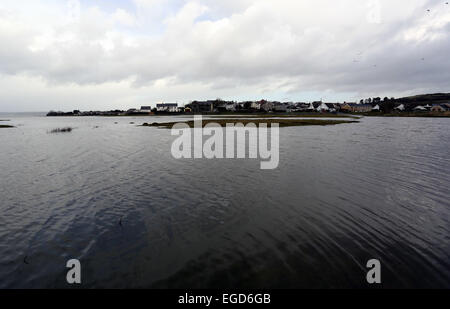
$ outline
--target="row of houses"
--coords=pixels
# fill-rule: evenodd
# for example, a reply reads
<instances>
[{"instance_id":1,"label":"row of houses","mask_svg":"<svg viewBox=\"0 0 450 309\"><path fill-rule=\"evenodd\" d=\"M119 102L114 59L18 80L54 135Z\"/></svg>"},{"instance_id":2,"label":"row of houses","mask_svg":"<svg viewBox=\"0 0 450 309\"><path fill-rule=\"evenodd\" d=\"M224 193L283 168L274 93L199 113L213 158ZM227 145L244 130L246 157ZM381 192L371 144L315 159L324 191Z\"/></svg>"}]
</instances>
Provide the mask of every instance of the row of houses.
<instances>
[{"instance_id":1,"label":"row of houses","mask_svg":"<svg viewBox=\"0 0 450 309\"><path fill-rule=\"evenodd\" d=\"M234 102L229 102L214 100L207 101L195 101L185 106L185 112L201 113L218 112L254 111L259 112L278 112L282 113L301 112L329 112L333 113L338 112L368 112L372 110L372 105L368 104L344 103L345 104L335 103L326 103L319 101L308 103L297 103L289 102L285 103L274 101L268 101L264 100L258 101Z\"/></svg>"},{"instance_id":2,"label":"row of houses","mask_svg":"<svg viewBox=\"0 0 450 309\"><path fill-rule=\"evenodd\" d=\"M356 113L381 112L381 104L370 104L346 103L327 103L320 101L309 103L298 102L300 103L269 101L264 100L258 101L250 101L240 102L217 100L208 100L206 101L194 101L183 107L177 105L179 103L160 103L156 105L156 109L149 106L143 106L139 109L129 109L126 114L147 114L156 112L165 113L206 113L229 112L249 111L258 112L275 112L282 113L303 112ZM417 112L424 111L430 111L439 112L450 111L450 103L412 106L397 103L393 110L399 112L408 111L413 111Z\"/></svg>"},{"instance_id":3,"label":"row of houses","mask_svg":"<svg viewBox=\"0 0 450 309\"><path fill-rule=\"evenodd\" d=\"M431 104L423 105L418 105L413 108L413 111L418 112L432 111L433 112L443 112L450 111L450 103L446 103L442 104L437 104L429 105ZM403 109L404 110L405 108L403 104L401 106Z\"/></svg>"}]
</instances>

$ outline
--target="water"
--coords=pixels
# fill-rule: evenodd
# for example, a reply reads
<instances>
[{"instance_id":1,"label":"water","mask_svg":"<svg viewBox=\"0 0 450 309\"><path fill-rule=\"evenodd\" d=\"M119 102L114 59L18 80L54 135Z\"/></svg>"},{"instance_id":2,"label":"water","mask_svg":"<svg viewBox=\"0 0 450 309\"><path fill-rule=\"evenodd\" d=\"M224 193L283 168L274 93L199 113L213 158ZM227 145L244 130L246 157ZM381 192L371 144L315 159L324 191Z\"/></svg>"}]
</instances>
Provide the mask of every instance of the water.
<instances>
[{"instance_id":1,"label":"water","mask_svg":"<svg viewBox=\"0 0 450 309\"><path fill-rule=\"evenodd\" d=\"M129 123L172 121L168 118L86 117L78 118L50 118L27 115L0 115L0 119L9 119L16 129L0 129L0 198L0 288L66 288L66 262L72 258L80 259L82 267L82 287L123 288L196 288L219 287L264 288L341 288L366 287L366 262L373 258L381 260L383 287L409 288L450 288L450 157L450 120L418 118L363 118L360 123L321 127L293 127L280 129L280 164L278 170L264 171L259 169L260 160L174 160L170 153L172 137L169 130L141 127ZM68 134L47 134L50 129L70 125L76 129Z\"/></svg>"}]
</instances>

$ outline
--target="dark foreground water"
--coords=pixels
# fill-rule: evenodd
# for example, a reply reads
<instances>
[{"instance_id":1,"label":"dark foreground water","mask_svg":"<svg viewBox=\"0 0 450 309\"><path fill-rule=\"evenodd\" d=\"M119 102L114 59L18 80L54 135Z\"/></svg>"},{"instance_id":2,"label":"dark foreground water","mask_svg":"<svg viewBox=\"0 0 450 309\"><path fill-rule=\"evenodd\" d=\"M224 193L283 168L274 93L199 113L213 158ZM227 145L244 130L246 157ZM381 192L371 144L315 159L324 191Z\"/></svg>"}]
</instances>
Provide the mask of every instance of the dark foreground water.
<instances>
[{"instance_id":1,"label":"dark foreground water","mask_svg":"<svg viewBox=\"0 0 450 309\"><path fill-rule=\"evenodd\" d=\"M309 288L366 287L366 262L374 257L382 262L382 287L431 287L450 288L450 119L364 118L361 123L322 127L293 127L280 130L280 167L275 171L261 171L257 160L174 160L169 152L173 138L168 130L134 126L149 119L117 118L54 118L0 115L0 119L10 119L17 128L0 130L0 288L41 288L66 287L66 261L72 258L80 259L82 267L82 287L113 287L200 288L215 287L268 288ZM77 127L71 134L48 134L47 130L66 125Z\"/></svg>"}]
</instances>

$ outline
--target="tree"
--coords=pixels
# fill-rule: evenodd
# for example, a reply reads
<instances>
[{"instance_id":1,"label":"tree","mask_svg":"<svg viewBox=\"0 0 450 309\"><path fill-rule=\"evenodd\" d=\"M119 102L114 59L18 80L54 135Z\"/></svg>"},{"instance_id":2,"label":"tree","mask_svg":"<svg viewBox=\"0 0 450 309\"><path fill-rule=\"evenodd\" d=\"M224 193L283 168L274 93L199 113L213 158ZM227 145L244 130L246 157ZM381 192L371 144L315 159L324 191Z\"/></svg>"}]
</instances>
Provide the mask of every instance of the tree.
<instances>
[{"instance_id":1,"label":"tree","mask_svg":"<svg viewBox=\"0 0 450 309\"><path fill-rule=\"evenodd\" d=\"M391 113L395 107L395 104L393 100L387 100L386 102L385 100L381 106L381 111L384 113Z\"/></svg>"}]
</instances>

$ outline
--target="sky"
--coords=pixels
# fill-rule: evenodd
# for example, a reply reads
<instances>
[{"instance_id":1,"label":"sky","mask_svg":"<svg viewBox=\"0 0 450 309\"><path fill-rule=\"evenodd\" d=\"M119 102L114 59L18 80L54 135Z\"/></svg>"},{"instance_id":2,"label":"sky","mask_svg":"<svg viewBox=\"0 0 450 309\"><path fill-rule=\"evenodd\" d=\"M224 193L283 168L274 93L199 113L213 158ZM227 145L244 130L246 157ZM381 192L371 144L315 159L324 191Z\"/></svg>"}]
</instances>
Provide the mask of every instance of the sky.
<instances>
[{"instance_id":1,"label":"sky","mask_svg":"<svg viewBox=\"0 0 450 309\"><path fill-rule=\"evenodd\" d=\"M348 102L370 97L397 97L418 94L450 91L450 5L442 0L162 0L0 0L0 112L128 109L163 102L176 102L183 105L191 101L208 99L302 101Z\"/></svg>"}]
</instances>

